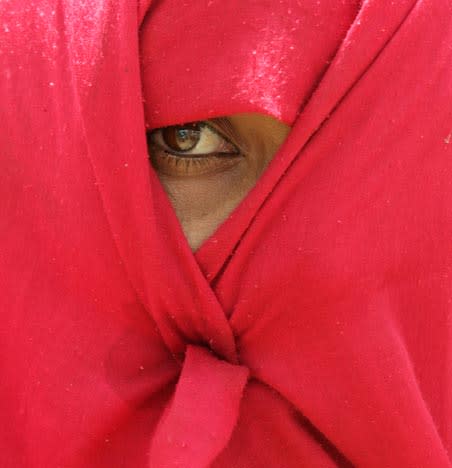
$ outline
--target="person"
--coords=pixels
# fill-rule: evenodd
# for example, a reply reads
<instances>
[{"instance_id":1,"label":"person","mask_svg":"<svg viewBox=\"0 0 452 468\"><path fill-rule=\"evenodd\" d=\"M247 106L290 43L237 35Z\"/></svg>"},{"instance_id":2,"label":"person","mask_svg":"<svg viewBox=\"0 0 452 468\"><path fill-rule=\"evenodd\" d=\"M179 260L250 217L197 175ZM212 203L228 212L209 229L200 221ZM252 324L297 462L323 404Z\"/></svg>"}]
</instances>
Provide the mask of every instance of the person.
<instances>
[{"instance_id":1,"label":"person","mask_svg":"<svg viewBox=\"0 0 452 468\"><path fill-rule=\"evenodd\" d=\"M0 300L1 410L0 465L6 468L282 467L450 467L452 443L451 323L452 147L452 5L446 0L284 0L182 1L178 0L77 2L1 2L0 91L2 174L0 184Z\"/></svg>"},{"instance_id":2,"label":"person","mask_svg":"<svg viewBox=\"0 0 452 468\"><path fill-rule=\"evenodd\" d=\"M262 173L274 156L289 132L290 127L277 119L263 114L236 114L231 116L210 120L170 126L150 132L148 137L150 159L170 199L191 249L196 250L202 244L231 213L256 183Z\"/></svg>"}]
</instances>

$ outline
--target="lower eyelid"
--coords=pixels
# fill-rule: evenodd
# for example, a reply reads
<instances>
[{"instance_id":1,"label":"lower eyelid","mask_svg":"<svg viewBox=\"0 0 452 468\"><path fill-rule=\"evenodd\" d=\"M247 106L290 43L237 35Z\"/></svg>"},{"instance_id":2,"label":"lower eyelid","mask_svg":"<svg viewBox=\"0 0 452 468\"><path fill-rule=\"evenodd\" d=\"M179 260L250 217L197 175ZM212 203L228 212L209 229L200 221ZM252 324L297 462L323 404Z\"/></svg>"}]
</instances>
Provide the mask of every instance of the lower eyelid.
<instances>
[{"instance_id":1,"label":"lower eyelid","mask_svg":"<svg viewBox=\"0 0 452 468\"><path fill-rule=\"evenodd\" d=\"M163 152L169 155L183 159L205 159L209 157L220 157L224 158L229 157L237 157L242 155L239 149L234 144L230 142L220 135L221 138L224 138L225 143L230 146L233 151L216 152L208 153L198 153L180 152L170 151L164 147L162 143L157 142L148 137L148 147L152 148L154 152Z\"/></svg>"},{"instance_id":2,"label":"lower eyelid","mask_svg":"<svg viewBox=\"0 0 452 468\"><path fill-rule=\"evenodd\" d=\"M242 155L233 155L229 154L223 155L215 155L215 154L203 156L196 155L194 156L187 155L182 157L160 149L154 149L150 155L151 162L156 171L171 176L176 176L201 175L213 173L233 167L240 161Z\"/></svg>"}]
</instances>

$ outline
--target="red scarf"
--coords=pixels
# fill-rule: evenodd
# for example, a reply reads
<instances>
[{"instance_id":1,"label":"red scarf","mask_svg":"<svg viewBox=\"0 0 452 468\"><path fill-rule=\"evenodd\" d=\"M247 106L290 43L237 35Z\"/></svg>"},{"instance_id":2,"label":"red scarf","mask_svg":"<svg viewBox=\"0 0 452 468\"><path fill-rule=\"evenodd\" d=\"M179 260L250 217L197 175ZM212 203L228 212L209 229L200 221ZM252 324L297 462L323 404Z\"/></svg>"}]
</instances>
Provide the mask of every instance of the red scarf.
<instances>
[{"instance_id":1,"label":"red scarf","mask_svg":"<svg viewBox=\"0 0 452 468\"><path fill-rule=\"evenodd\" d=\"M129 0L38 0L34 2L3 1L0 6L0 151L2 167L0 178L0 415L0 464L2 468L190 468L313 467L451 468L452 426L452 6L449 0L280 1L209 1L155 0L139 6ZM240 112L264 112L293 124L293 131L253 191L195 255L191 253L172 209L146 156L145 121L151 128Z\"/></svg>"}]
</instances>

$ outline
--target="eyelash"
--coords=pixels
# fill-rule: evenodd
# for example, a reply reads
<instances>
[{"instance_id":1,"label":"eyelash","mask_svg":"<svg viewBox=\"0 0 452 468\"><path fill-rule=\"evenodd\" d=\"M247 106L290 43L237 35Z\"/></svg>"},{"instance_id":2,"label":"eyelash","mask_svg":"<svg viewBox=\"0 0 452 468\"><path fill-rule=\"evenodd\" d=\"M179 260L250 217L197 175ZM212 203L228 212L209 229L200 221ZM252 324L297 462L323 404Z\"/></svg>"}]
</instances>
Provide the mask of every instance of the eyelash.
<instances>
[{"instance_id":1,"label":"eyelash","mask_svg":"<svg viewBox=\"0 0 452 468\"><path fill-rule=\"evenodd\" d=\"M173 127L167 127L153 130L147 134L150 160L154 167L157 171L171 176L178 175L200 175L214 171L228 168L236 164L237 161L242 155L240 151L235 144L231 142L228 138L213 126L206 122L201 121L193 123L199 126L200 131L207 129L219 136L226 146L232 147L234 151L203 153L198 153L192 154L185 152L170 151L161 144L155 141L158 134L161 141L163 138L161 132L167 128ZM193 151L202 139L200 139L189 151ZM168 145L163 141L166 147Z\"/></svg>"},{"instance_id":2,"label":"eyelash","mask_svg":"<svg viewBox=\"0 0 452 468\"><path fill-rule=\"evenodd\" d=\"M151 132L150 137L158 134L163 143L155 142L158 146L162 146L165 151L169 153L184 157L189 156L206 156L210 154L232 154L232 151L220 152L215 152L215 151L203 153L189 153L193 150L203 141L203 131L208 130L213 135L222 140L218 143L223 143L230 146L234 146L235 152L239 152L238 151L234 144L224 135L212 126L205 122L192 122L194 123L179 126L177 125L155 130ZM181 128L189 128L191 125L198 127L197 131L199 132L199 140L189 149L185 151L177 151L171 148L171 151L163 147L170 145L165 140L163 133L166 130Z\"/></svg>"},{"instance_id":3,"label":"eyelash","mask_svg":"<svg viewBox=\"0 0 452 468\"><path fill-rule=\"evenodd\" d=\"M166 151L164 151L161 157L165 158L169 163L175 166L183 165L187 168L192 165L195 166L204 167L210 164L209 158L216 158L220 159L222 157L215 154L213 154L206 156L202 156L180 155Z\"/></svg>"}]
</instances>

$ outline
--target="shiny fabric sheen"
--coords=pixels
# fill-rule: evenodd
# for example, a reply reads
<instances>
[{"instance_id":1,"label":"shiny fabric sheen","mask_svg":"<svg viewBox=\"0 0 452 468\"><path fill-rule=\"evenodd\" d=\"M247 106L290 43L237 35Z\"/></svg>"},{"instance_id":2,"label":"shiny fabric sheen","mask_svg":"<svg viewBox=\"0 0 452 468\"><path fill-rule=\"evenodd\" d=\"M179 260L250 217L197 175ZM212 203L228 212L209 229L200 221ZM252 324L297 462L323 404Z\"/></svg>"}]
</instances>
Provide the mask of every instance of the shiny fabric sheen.
<instances>
[{"instance_id":1,"label":"shiny fabric sheen","mask_svg":"<svg viewBox=\"0 0 452 468\"><path fill-rule=\"evenodd\" d=\"M446 468L452 466L452 134L452 5L448 0L210 1L36 0L25 2L7 0L0 3L0 151L3 171L0 176L0 415L0 466L6 468L166 468L335 467ZM169 202L147 158L145 128L235 113L264 112L293 125L291 134L254 189L215 234L192 254Z\"/></svg>"}]
</instances>

